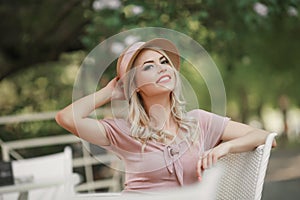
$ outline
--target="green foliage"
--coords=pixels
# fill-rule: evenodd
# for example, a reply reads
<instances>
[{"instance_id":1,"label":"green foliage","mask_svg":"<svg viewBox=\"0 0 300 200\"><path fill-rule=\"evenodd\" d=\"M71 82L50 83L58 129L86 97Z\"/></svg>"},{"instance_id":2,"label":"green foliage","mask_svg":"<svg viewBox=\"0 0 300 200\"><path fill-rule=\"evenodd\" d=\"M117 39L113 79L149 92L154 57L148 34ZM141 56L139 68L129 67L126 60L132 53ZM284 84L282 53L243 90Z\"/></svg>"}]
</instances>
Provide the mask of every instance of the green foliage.
<instances>
[{"instance_id":1,"label":"green foliage","mask_svg":"<svg viewBox=\"0 0 300 200\"><path fill-rule=\"evenodd\" d=\"M1 107L0 108L0 112L2 116L6 115L32 113L58 110L71 103L72 99L72 91L74 82L80 65L85 55L83 51L78 51L71 54L63 54L58 62L51 62L37 65L28 70L18 73L11 77L3 80L0 84L0 96L6 98L0 98ZM53 120L52 121L32 122L28 122L17 124L0 125L0 138L7 140L25 138L58 134L64 132Z\"/></svg>"},{"instance_id":2,"label":"green foliage","mask_svg":"<svg viewBox=\"0 0 300 200\"><path fill-rule=\"evenodd\" d=\"M77 71L84 56L84 52L77 52L70 54L63 54L58 62L51 62L37 65L28 70L17 73L8 79L4 79L0 84L0 96L9 96L10 98L1 98L1 104L2 104L0 112L4 115L9 114L16 114L46 111L52 111L71 102L72 95L71 93ZM15 109L11 109L15 104L19 105ZM14 100L10 101L10 99Z\"/></svg>"},{"instance_id":3,"label":"green foliage","mask_svg":"<svg viewBox=\"0 0 300 200\"><path fill-rule=\"evenodd\" d=\"M295 0L282 1L276 0L259 1L255 0L235 1L222 1L218 0L200 1L193 0L187 1L170 1L166 0L142 1L122 1L119 9L105 9L92 12L93 23L88 24L86 37L90 39L90 45L93 37L98 39L94 43L113 35L112 28L115 33L132 28L151 26L163 27L179 31L190 36L204 46L209 53L215 55L215 59L218 59L218 65L222 71L228 94L229 101L237 101L240 108L243 112L255 112L262 104L271 102L276 105L280 95L287 93L296 104L300 104L299 93L291 85L297 84L295 73L300 60L296 58L300 51L299 38L299 1ZM197 80L197 76L193 78L194 73L190 73L191 80ZM242 110L243 104L251 110ZM139 13L134 13L134 9L140 9ZM245 99L252 100L245 103Z\"/></svg>"}]
</instances>

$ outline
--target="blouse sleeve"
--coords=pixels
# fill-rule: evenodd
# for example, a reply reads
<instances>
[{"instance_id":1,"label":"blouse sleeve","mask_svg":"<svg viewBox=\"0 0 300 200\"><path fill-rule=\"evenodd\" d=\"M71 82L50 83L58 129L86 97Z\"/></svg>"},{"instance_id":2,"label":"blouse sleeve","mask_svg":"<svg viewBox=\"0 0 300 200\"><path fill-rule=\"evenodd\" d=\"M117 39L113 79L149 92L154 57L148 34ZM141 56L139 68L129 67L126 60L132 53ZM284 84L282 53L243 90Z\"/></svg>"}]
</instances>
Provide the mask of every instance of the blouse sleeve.
<instances>
[{"instance_id":1,"label":"blouse sleeve","mask_svg":"<svg viewBox=\"0 0 300 200\"><path fill-rule=\"evenodd\" d=\"M108 150L113 151L117 153L119 153L123 151L130 151L138 145L139 145L138 141L132 138L129 133L130 133L130 127L127 122L123 119L104 119L99 121L102 123L105 129L107 138L110 142L110 146L101 146L104 148Z\"/></svg>"},{"instance_id":2,"label":"blouse sleeve","mask_svg":"<svg viewBox=\"0 0 300 200\"><path fill-rule=\"evenodd\" d=\"M204 150L206 150L210 149L214 147L218 144L220 143L222 134L223 134L224 130L228 123L230 119L231 118L221 116L216 114L199 109L195 111L197 116L197 118L199 121L199 125L201 130L200 137L200 141L203 145L204 146Z\"/></svg>"},{"instance_id":3,"label":"blouse sleeve","mask_svg":"<svg viewBox=\"0 0 300 200\"><path fill-rule=\"evenodd\" d=\"M113 119L102 119L104 120L100 120L100 121L103 125L105 129L106 133L106 135L110 143L110 145L117 146L120 141L120 139L125 131L125 130L122 131L123 128L124 130L124 124L122 121Z\"/></svg>"}]
</instances>

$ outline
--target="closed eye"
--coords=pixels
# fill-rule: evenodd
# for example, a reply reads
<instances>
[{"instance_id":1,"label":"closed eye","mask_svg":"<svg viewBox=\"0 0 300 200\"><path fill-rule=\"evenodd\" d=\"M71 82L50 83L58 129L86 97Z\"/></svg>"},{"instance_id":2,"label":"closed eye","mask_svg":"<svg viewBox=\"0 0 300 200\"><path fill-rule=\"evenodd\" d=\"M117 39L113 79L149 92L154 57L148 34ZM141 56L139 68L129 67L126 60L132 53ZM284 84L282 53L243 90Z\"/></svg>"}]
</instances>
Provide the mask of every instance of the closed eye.
<instances>
[{"instance_id":1,"label":"closed eye","mask_svg":"<svg viewBox=\"0 0 300 200\"><path fill-rule=\"evenodd\" d=\"M164 59L161 59L161 64L169 64L169 62L166 58L162 58Z\"/></svg>"},{"instance_id":2,"label":"closed eye","mask_svg":"<svg viewBox=\"0 0 300 200\"><path fill-rule=\"evenodd\" d=\"M144 71L146 71L154 67L154 65L145 65L143 68Z\"/></svg>"}]
</instances>

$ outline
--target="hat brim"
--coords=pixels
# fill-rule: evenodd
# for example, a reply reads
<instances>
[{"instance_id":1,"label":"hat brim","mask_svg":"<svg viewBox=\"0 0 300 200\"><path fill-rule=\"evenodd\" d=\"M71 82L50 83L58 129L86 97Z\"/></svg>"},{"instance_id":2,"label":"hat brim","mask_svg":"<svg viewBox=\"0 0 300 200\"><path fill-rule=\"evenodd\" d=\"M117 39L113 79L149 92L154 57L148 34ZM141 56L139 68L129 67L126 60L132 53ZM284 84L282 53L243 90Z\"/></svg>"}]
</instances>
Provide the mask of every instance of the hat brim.
<instances>
[{"instance_id":1,"label":"hat brim","mask_svg":"<svg viewBox=\"0 0 300 200\"><path fill-rule=\"evenodd\" d=\"M134 61L137 56L143 49L148 48L159 49L165 52L166 54L169 58L176 69L179 70L180 68L180 57L179 52L176 46L170 41L166 39L162 38L156 38L146 42L138 42L129 47L125 50L124 51L119 58L117 64L117 74L119 78L122 78L126 73L131 68Z\"/></svg>"}]
</instances>

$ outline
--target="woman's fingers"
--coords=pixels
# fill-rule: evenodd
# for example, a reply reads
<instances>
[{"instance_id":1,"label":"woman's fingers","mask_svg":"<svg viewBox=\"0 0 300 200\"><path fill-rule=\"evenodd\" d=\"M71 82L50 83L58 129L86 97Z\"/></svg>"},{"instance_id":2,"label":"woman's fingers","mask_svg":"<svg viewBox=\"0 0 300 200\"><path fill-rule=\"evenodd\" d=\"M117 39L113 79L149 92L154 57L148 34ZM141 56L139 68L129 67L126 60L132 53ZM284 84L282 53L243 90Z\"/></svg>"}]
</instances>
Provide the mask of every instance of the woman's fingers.
<instances>
[{"instance_id":1,"label":"woman's fingers","mask_svg":"<svg viewBox=\"0 0 300 200\"><path fill-rule=\"evenodd\" d=\"M215 165L217 161L219 158L217 155L213 155L212 160L212 165Z\"/></svg>"},{"instance_id":2,"label":"woman's fingers","mask_svg":"<svg viewBox=\"0 0 300 200\"><path fill-rule=\"evenodd\" d=\"M207 167L207 152L204 152L200 158L199 159L197 163L197 170L196 168L198 180L201 181L202 179L202 173Z\"/></svg>"},{"instance_id":3,"label":"woman's fingers","mask_svg":"<svg viewBox=\"0 0 300 200\"><path fill-rule=\"evenodd\" d=\"M201 180L202 174L201 176L202 170L201 168L202 164L202 159L200 158L197 163L197 170L196 168L198 180L201 181Z\"/></svg>"},{"instance_id":4,"label":"woman's fingers","mask_svg":"<svg viewBox=\"0 0 300 200\"><path fill-rule=\"evenodd\" d=\"M209 168L216 164L218 160L224 156L229 153L229 145L225 144L227 143L223 143L215 147L214 148L204 152L200 157L197 163L197 173L198 177L201 177L201 174L204 170Z\"/></svg>"},{"instance_id":5,"label":"woman's fingers","mask_svg":"<svg viewBox=\"0 0 300 200\"><path fill-rule=\"evenodd\" d=\"M124 90L123 83L122 81L118 80L118 77L114 78L111 82L112 97L110 98L113 100L125 100Z\"/></svg>"},{"instance_id":6,"label":"woman's fingers","mask_svg":"<svg viewBox=\"0 0 300 200\"><path fill-rule=\"evenodd\" d=\"M201 168L204 170L207 169L208 165L207 167L208 163L207 160L208 154L206 153L204 153L202 157L202 164Z\"/></svg>"},{"instance_id":7,"label":"woman's fingers","mask_svg":"<svg viewBox=\"0 0 300 200\"><path fill-rule=\"evenodd\" d=\"M201 162L202 164L201 168L204 170L211 167L212 163L213 149L206 151L203 153L201 158L202 162Z\"/></svg>"},{"instance_id":8,"label":"woman's fingers","mask_svg":"<svg viewBox=\"0 0 300 200\"><path fill-rule=\"evenodd\" d=\"M207 168L208 168L212 167L213 161L213 155L215 155L211 152L209 152L207 158Z\"/></svg>"}]
</instances>

